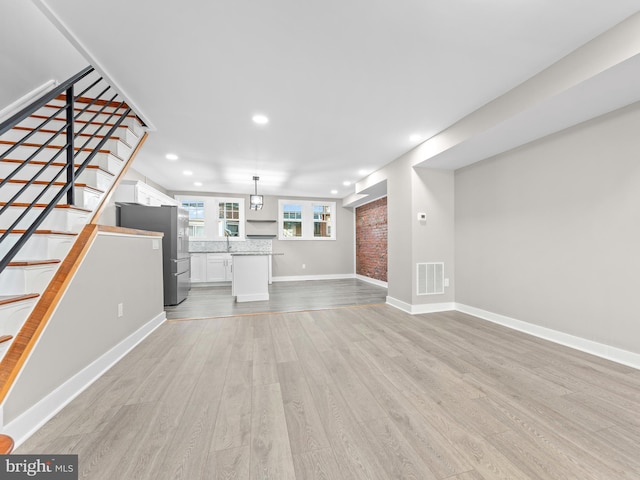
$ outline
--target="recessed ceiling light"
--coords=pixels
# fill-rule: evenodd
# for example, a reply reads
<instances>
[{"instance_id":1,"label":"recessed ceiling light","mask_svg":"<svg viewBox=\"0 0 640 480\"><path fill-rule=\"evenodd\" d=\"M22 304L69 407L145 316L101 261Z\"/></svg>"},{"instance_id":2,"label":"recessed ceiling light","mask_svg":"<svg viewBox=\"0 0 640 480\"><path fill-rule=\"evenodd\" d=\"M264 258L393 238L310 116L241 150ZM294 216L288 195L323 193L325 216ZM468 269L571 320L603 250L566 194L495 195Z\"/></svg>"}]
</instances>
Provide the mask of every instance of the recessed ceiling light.
<instances>
[{"instance_id":1,"label":"recessed ceiling light","mask_svg":"<svg viewBox=\"0 0 640 480\"><path fill-rule=\"evenodd\" d=\"M350 186L351 184L351 182L349 181L344 181L343 184L345 186Z\"/></svg>"},{"instance_id":2,"label":"recessed ceiling light","mask_svg":"<svg viewBox=\"0 0 640 480\"><path fill-rule=\"evenodd\" d=\"M415 142L420 141L422 138L423 137L419 134L411 134L409 138L410 141Z\"/></svg>"},{"instance_id":3,"label":"recessed ceiling light","mask_svg":"<svg viewBox=\"0 0 640 480\"><path fill-rule=\"evenodd\" d=\"M335 194L334 195L338 193L338 190L334 189L332 191L331 189L331 194Z\"/></svg>"},{"instance_id":4,"label":"recessed ceiling light","mask_svg":"<svg viewBox=\"0 0 640 480\"><path fill-rule=\"evenodd\" d=\"M171 153L167 153L165 157L166 159L171 161L175 161L179 159L178 155Z\"/></svg>"},{"instance_id":5,"label":"recessed ceiling light","mask_svg":"<svg viewBox=\"0 0 640 480\"><path fill-rule=\"evenodd\" d=\"M370 170L364 169L360 169L358 173L363 176L368 175L370 172Z\"/></svg>"},{"instance_id":6,"label":"recessed ceiling light","mask_svg":"<svg viewBox=\"0 0 640 480\"><path fill-rule=\"evenodd\" d=\"M189 170L185 170L184 172L183 170L183 174L187 176L193 175L193 172Z\"/></svg>"},{"instance_id":7,"label":"recessed ceiling light","mask_svg":"<svg viewBox=\"0 0 640 480\"><path fill-rule=\"evenodd\" d=\"M194 182L194 186L201 187L203 185L202 182Z\"/></svg>"},{"instance_id":8,"label":"recessed ceiling light","mask_svg":"<svg viewBox=\"0 0 640 480\"><path fill-rule=\"evenodd\" d=\"M264 125L268 123L269 121L268 117L264 116L266 115L259 114L257 114L252 117L253 122L260 125Z\"/></svg>"}]
</instances>

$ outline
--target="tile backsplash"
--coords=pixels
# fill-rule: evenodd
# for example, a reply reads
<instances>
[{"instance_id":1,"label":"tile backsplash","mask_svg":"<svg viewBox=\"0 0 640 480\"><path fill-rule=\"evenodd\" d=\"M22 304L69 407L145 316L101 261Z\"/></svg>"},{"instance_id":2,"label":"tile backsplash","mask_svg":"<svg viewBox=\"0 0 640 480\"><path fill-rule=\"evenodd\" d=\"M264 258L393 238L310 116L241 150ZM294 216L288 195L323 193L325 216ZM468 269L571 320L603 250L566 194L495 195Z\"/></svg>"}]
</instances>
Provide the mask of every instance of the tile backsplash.
<instances>
[{"instance_id":1,"label":"tile backsplash","mask_svg":"<svg viewBox=\"0 0 640 480\"><path fill-rule=\"evenodd\" d=\"M234 241L230 242L232 252L272 252L272 241L269 239L248 239L245 241ZM206 241L190 240L189 245L189 251L194 253L203 252L226 252L227 248L227 243L224 241Z\"/></svg>"}]
</instances>

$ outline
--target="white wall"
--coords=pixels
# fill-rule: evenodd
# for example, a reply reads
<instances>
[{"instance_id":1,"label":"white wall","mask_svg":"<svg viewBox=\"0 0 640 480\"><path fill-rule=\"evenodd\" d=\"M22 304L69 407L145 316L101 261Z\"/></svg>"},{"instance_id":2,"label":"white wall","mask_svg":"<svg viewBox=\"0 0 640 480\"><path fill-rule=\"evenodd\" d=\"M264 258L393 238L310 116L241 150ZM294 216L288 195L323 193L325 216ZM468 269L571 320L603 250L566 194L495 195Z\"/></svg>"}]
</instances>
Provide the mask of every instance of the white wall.
<instances>
[{"instance_id":1,"label":"white wall","mask_svg":"<svg viewBox=\"0 0 640 480\"><path fill-rule=\"evenodd\" d=\"M640 104L636 104L504 154L457 171L455 176L456 278L456 299L459 303L632 352L640 353L640 325L637 308L640 234Z\"/></svg>"},{"instance_id":2,"label":"white wall","mask_svg":"<svg viewBox=\"0 0 640 480\"><path fill-rule=\"evenodd\" d=\"M3 1L0 10L0 69L2 73L0 80L0 110L52 79L62 83L89 64L31 1Z\"/></svg>"},{"instance_id":3,"label":"white wall","mask_svg":"<svg viewBox=\"0 0 640 480\"><path fill-rule=\"evenodd\" d=\"M3 405L5 430L19 441L80 390L86 386L87 376L89 381L101 373L100 366L107 367L130 348L164 319L161 244L159 249L153 249L154 237L123 236L99 233L38 341L37 345L16 380ZM117 315L119 302L123 304L123 317Z\"/></svg>"}]
</instances>

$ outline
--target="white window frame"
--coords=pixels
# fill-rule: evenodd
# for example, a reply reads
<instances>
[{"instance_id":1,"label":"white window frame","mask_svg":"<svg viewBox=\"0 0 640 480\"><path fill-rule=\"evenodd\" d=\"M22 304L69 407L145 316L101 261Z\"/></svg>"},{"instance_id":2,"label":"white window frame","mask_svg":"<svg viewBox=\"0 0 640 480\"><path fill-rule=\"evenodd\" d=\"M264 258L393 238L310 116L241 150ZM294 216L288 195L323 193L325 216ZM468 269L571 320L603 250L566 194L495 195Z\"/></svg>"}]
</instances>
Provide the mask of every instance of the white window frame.
<instances>
[{"instance_id":1,"label":"white window frame","mask_svg":"<svg viewBox=\"0 0 640 480\"><path fill-rule=\"evenodd\" d=\"M335 241L337 233L337 217L336 202L331 201L313 200L285 199L278 199L278 239L289 241L307 241L311 240L318 241ZM284 205L289 205L294 204L301 205L302 209L302 236L298 237L293 237L285 236L283 224L285 219L283 218L284 212ZM324 206L329 206L331 210L331 236L325 237L314 237L314 215L313 206Z\"/></svg>"},{"instance_id":2,"label":"white window frame","mask_svg":"<svg viewBox=\"0 0 640 480\"><path fill-rule=\"evenodd\" d=\"M205 235L202 237L194 237L190 240L203 241L226 241L227 237L219 235L219 204L224 202L239 203L239 236L235 237L228 237L230 242L241 241L245 241L245 199L241 197L226 197L199 195L176 195L176 199L181 207L183 201L204 201L204 227Z\"/></svg>"}]
</instances>

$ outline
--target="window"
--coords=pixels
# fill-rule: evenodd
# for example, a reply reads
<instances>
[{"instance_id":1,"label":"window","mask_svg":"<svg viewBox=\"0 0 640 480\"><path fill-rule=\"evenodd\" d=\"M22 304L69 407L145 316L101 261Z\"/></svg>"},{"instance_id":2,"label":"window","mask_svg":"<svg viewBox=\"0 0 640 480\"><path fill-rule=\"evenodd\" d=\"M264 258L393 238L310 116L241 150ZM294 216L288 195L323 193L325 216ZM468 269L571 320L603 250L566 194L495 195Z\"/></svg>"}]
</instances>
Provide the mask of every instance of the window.
<instances>
[{"instance_id":1,"label":"window","mask_svg":"<svg viewBox=\"0 0 640 480\"><path fill-rule=\"evenodd\" d=\"M284 204L282 216L283 220L282 229L282 235L286 237L302 237L302 205L298 204Z\"/></svg>"},{"instance_id":2,"label":"window","mask_svg":"<svg viewBox=\"0 0 640 480\"><path fill-rule=\"evenodd\" d=\"M189 238L200 238L205 237L204 218L204 200L184 200L182 203L182 207L188 211L189 219Z\"/></svg>"},{"instance_id":3,"label":"window","mask_svg":"<svg viewBox=\"0 0 640 480\"><path fill-rule=\"evenodd\" d=\"M335 224L335 202L329 202L294 200L279 200L279 240L335 240L336 231Z\"/></svg>"},{"instance_id":4,"label":"window","mask_svg":"<svg viewBox=\"0 0 640 480\"><path fill-rule=\"evenodd\" d=\"M218 208L219 213L218 216L218 236L223 237L227 236L232 237L240 237L240 203L237 201L232 202L228 201L219 201Z\"/></svg>"},{"instance_id":5,"label":"window","mask_svg":"<svg viewBox=\"0 0 640 480\"><path fill-rule=\"evenodd\" d=\"M331 221L331 205L317 204L313 204L314 230L314 237L328 238L332 237L331 232L332 228Z\"/></svg>"},{"instance_id":6,"label":"window","mask_svg":"<svg viewBox=\"0 0 640 480\"><path fill-rule=\"evenodd\" d=\"M209 241L225 241L227 237L233 240L244 240L244 198L207 197L209 196L196 197L179 196L178 199L182 205L189 213L189 230L190 238Z\"/></svg>"}]
</instances>

